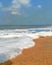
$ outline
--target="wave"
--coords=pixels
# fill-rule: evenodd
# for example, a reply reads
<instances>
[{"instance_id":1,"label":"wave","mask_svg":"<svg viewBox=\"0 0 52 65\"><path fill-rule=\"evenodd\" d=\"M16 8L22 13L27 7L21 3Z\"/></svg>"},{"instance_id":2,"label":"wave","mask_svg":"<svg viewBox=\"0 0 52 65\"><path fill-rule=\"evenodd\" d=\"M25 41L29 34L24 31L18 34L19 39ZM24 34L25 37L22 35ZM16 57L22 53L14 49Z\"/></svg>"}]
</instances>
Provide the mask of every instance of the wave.
<instances>
[{"instance_id":1,"label":"wave","mask_svg":"<svg viewBox=\"0 0 52 65\"><path fill-rule=\"evenodd\" d=\"M32 33L44 31L50 31L51 30L52 32L52 29L50 28L31 28L27 29L9 29L11 30L7 29L9 30L5 29L7 30L3 29L5 30L0 30L0 38L6 38L19 37L21 36L25 33Z\"/></svg>"},{"instance_id":2,"label":"wave","mask_svg":"<svg viewBox=\"0 0 52 65\"><path fill-rule=\"evenodd\" d=\"M26 30L0 30L0 63L2 63L14 57L19 54L21 54L23 49L26 48L28 48L34 46L35 43L32 41L32 37L29 37L27 34Z\"/></svg>"},{"instance_id":3,"label":"wave","mask_svg":"<svg viewBox=\"0 0 52 65\"><path fill-rule=\"evenodd\" d=\"M19 54L21 54L23 49L26 48L28 48L34 46L35 44L32 40L32 39L36 39L40 37L39 36L43 35L41 36L45 36L49 35L47 36L52 36L52 32L48 31L50 30L45 29L41 28L43 29L39 29L35 28L37 29L33 28L34 29L29 28L31 29L20 29L6 30L0 30L0 63L2 63L14 57Z\"/></svg>"}]
</instances>

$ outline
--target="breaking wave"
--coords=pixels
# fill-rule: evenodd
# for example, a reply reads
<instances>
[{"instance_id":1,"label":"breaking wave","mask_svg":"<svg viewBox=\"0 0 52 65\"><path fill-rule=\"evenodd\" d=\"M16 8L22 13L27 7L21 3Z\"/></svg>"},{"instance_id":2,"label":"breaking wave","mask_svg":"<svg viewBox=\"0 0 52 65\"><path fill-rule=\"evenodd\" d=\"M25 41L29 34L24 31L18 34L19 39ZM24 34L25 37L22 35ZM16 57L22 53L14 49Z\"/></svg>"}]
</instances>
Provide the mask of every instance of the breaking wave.
<instances>
[{"instance_id":1,"label":"breaking wave","mask_svg":"<svg viewBox=\"0 0 52 65\"><path fill-rule=\"evenodd\" d=\"M21 54L23 49L26 48L28 48L34 46L36 44L31 40L34 39L39 38L40 35L42 35L46 36L45 32L49 31L49 29L14 29L12 30L0 30L0 63L2 63L14 57L19 54ZM51 33L49 32L46 34L49 35L47 34L52 35L52 31ZM41 32L42 31L44 32ZM37 32L39 33L36 33Z\"/></svg>"}]
</instances>

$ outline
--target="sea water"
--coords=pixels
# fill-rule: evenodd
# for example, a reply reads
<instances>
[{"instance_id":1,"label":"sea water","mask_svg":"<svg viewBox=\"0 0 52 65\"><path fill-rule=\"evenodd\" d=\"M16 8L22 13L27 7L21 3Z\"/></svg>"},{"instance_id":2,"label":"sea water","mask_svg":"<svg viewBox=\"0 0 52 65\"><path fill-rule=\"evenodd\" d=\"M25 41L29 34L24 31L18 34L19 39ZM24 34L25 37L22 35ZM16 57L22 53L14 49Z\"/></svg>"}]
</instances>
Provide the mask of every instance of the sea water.
<instances>
[{"instance_id":1,"label":"sea water","mask_svg":"<svg viewBox=\"0 0 52 65\"><path fill-rule=\"evenodd\" d=\"M36 43L32 41L33 39L38 38L40 37L38 35L40 34L36 34L35 36L35 33L43 31L46 32L44 31L49 31L49 29L45 28L20 28L22 29L15 27L11 27L11 29L9 25L8 27L6 26L4 27L0 27L0 63L2 63L10 59L11 59L16 56L20 54L21 54L23 49L33 47L35 44ZM51 34L52 34L52 33L51 32Z\"/></svg>"}]
</instances>

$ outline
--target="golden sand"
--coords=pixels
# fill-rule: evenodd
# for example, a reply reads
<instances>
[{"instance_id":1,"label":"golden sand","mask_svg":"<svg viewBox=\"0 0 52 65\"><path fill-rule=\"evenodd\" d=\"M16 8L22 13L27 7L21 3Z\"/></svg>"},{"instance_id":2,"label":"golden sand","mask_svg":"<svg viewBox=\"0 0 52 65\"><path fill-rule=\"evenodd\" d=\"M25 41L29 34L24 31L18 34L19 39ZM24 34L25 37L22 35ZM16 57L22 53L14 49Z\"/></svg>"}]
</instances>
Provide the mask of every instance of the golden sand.
<instances>
[{"instance_id":1,"label":"golden sand","mask_svg":"<svg viewBox=\"0 0 52 65\"><path fill-rule=\"evenodd\" d=\"M47 37L43 38L45 37L41 37L38 39L32 41L36 42L36 45L34 47L26 49L24 49L21 55L19 55L15 58L2 64L0 64L1 65L52 65L52 37Z\"/></svg>"}]
</instances>

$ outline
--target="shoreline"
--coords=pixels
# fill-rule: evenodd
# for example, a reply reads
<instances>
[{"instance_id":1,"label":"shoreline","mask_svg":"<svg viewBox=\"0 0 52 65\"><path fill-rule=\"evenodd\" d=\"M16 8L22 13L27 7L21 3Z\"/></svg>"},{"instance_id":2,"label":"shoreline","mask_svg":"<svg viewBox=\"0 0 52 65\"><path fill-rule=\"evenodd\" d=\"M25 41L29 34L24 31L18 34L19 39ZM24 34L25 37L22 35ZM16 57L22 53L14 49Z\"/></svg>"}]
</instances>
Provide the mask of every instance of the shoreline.
<instances>
[{"instance_id":1,"label":"shoreline","mask_svg":"<svg viewBox=\"0 0 52 65\"><path fill-rule=\"evenodd\" d=\"M24 61L25 63L25 65L31 65L29 64L34 65L40 65L38 64L43 65L49 65L47 64L51 65L52 64L51 60L52 62L52 55L51 57L52 53L52 47L51 49L52 45L52 36L45 36L47 37L40 36L39 39L33 39L34 42L36 42L35 46L30 48L24 49L23 48L22 54L21 54L10 60L2 64L0 64L1 65L15 65L19 64L20 65L24 65Z\"/></svg>"}]
</instances>

